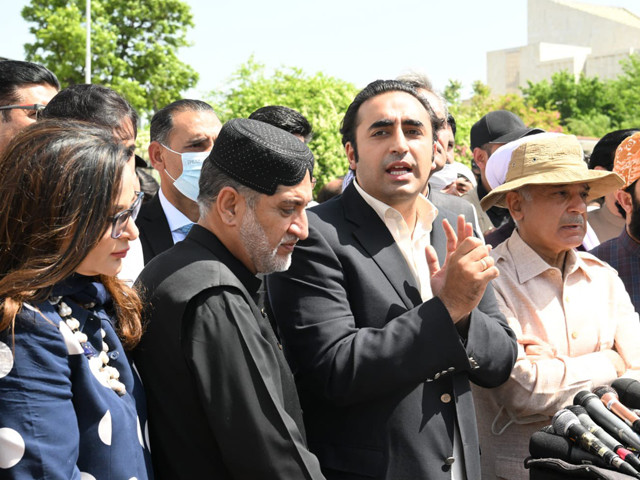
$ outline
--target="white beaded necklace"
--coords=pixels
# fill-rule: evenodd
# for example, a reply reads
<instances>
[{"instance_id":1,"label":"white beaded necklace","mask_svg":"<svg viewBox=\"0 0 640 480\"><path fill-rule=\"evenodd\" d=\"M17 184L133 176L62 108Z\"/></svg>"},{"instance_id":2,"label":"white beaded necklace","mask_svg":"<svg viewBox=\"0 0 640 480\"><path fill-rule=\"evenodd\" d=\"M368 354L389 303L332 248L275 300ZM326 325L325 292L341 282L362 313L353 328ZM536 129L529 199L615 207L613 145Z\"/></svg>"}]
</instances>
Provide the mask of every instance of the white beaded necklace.
<instances>
[{"instance_id":1,"label":"white beaded necklace","mask_svg":"<svg viewBox=\"0 0 640 480\"><path fill-rule=\"evenodd\" d=\"M119 372L115 367L108 366L109 360L108 352L109 348L105 340L106 333L104 329L100 329L102 337L102 351L96 356L93 348L88 345L88 339L87 335L80 331L80 322L72 316L72 310L66 303L61 301L62 296L48 298L50 303L57 306L58 313L64 321L79 342L88 358L89 364L93 371L97 373L98 379L102 384L109 387L121 396L126 393L126 388L124 384L119 381ZM82 307L89 309L95 307L95 303L90 303Z\"/></svg>"}]
</instances>

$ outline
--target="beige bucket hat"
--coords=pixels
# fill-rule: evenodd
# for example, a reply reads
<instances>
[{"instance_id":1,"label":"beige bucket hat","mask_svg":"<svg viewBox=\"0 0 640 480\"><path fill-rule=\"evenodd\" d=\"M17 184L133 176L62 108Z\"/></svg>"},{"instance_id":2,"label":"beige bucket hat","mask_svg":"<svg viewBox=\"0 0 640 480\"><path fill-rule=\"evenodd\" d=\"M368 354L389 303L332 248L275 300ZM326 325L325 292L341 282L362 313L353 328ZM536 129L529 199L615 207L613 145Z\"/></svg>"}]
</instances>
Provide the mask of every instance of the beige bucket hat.
<instances>
[{"instance_id":1,"label":"beige bucket hat","mask_svg":"<svg viewBox=\"0 0 640 480\"><path fill-rule=\"evenodd\" d=\"M572 135L561 135L552 137L536 138L524 143L513 142L505 183L495 188L481 200L481 206L485 211L495 205L506 208L505 198L507 192L515 190L525 185L565 184L586 183L590 185L589 199L598 198L621 187L625 181L616 173L596 170L589 170L583 159L583 151L576 137ZM506 144L502 148L508 151L512 144Z\"/></svg>"}]
</instances>

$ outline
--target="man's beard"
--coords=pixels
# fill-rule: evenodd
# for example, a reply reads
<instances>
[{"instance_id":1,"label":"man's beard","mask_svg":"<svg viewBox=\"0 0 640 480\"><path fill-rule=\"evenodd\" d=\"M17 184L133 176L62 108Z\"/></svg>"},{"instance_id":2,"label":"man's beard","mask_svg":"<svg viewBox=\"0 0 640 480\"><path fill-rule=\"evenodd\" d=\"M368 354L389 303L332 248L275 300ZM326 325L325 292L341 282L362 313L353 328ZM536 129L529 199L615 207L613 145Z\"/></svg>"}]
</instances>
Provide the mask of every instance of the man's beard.
<instances>
[{"instance_id":1,"label":"man's beard","mask_svg":"<svg viewBox=\"0 0 640 480\"><path fill-rule=\"evenodd\" d=\"M632 204L633 209L632 209L630 222L628 226L628 230L629 234L632 238L638 242L640 242L640 200L637 199L635 191L631 192Z\"/></svg>"},{"instance_id":2,"label":"man's beard","mask_svg":"<svg viewBox=\"0 0 640 480\"><path fill-rule=\"evenodd\" d=\"M293 236L287 235L273 248L269 245L266 233L255 215L253 208L248 208L243 218L240 228L240 237L244 247L252 261L256 269L257 273L268 273L286 271L289 267L291 263L291 254L282 255L278 255L278 249L280 243L291 242L289 241L298 239Z\"/></svg>"}]
</instances>

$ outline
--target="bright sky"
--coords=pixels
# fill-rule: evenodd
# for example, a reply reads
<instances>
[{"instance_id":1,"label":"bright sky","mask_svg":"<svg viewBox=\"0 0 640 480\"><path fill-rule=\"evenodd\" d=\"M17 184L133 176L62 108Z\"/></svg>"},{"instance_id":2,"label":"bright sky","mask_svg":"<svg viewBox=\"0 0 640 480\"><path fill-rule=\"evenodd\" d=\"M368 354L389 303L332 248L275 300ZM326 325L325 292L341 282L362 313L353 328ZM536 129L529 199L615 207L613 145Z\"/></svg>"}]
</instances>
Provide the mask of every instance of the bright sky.
<instances>
[{"instance_id":1,"label":"bright sky","mask_svg":"<svg viewBox=\"0 0 640 480\"><path fill-rule=\"evenodd\" d=\"M312 74L319 71L352 82L361 87L378 78L392 78L411 69L428 73L437 88L443 89L450 78L461 80L467 93L474 80L486 81L486 52L526 45L526 0L461 0L402 2L392 2L388 0L271 0L248 0L241 2L202 0L186 0L192 7L196 26L187 34L193 46L182 50L179 56L201 74L195 94L223 88L230 75L254 53L256 60L272 68L284 66L300 67L307 73ZM33 40L19 13L29 0L1 0L0 31L4 32L0 56L19 59L24 57L23 44ZM636 0L582 0L586 3L622 7L640 16L640 2Z\"/></svg>"}]
</instances>

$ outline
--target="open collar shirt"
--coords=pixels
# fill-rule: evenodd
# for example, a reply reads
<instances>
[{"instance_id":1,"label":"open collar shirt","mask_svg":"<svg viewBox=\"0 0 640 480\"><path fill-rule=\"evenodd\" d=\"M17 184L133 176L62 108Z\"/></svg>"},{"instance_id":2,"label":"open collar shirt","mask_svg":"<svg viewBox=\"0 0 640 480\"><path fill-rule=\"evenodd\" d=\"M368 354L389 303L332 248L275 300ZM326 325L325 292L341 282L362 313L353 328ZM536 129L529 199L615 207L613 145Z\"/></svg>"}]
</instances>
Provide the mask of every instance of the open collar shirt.
<instances>
[{"instance_id":1,"label":"open collar shirt","mask_svg":"<svg viewBox=\"0 0 640 480\"><path fill-rule=\"evenodd\" d=\"M372 208L385 224L394 239L420 287L421 296L423 301L430 300L433 296L430 284L430 275L425 253L425 248L429 245L433 222L438 214L437 208L423 195L418 196L416 202L417 215L415 227L412 232L399 211L368 194L359 186L358 182L354 181L355 188L365 201Z\"/></svg>"},{"instance_id":2,"label":"open collar shirt","mask_svg":"<svg viewBox=\"0 0 640 480\"><path fill-rule=\"evenodd\" d=\"M390 232L412 272L420 288L422 301L427 301L433 297L430 282L430 272L426 259L425 248L430 245L430 239L433 223L438 214L437 208L422 194L418 195L416 202L417 217L414 229L410 231L408 225L399 211L370 195L361 188L356 180L354 184L355 188L369 206L376 212ZM453 443L454 457L461 460L453 464L451 472L453 480L463 480L467 477L464 472L464 460L462 444L459 429L456 425Z\"/></svg>"},{"instance_id":3,"label":"open collar shirt","mask_svg":"<svg viewBox=\"0 0 640 480\"><path fill-rule=\"evenodd\" d=\"M498 305L519 340L517 359L508 382L494 389L474 388L480 442L483 447L483 474L519 480L529 477L522 464L527 455L530 435L549 422L556 411L572 403L577 392L612 383L617 377L617 372L604 350L616 349L628 368L624 376L640 378L640 322L623 284L613 269L589 253L570 250L566 253L564 272L546 263L520 236L516 228L511 237L490 252L501 275L493 281ZM527 356L521 340L534 337L553 347L553 356L542 358Z\"/></svg>"},{"instance_id":4,"label":"open collar shirt","mask_svg":"<svg viewBox=\"0 0 640 480\"><path fill-rule=\"evenodd\" d=\"M551 415L558 409L570 402L578 391L609 383L616 379L616 370L604 355L603 350L615 348L637 377L640 372L640 323L624 287L616 272L603 262L587 253L570 250L566 253L564 273L548 264L523 241L516 230L509 239L491 253L501 274L494 282L498 304L519 339L524 335L536 337L551 345L556 351L556 358L533 361L529 360L520 344L518 358L510 379L504 387L510 394L507 402L512 410L521 415L544 413Z\"/></svg>"}]
</instances>

